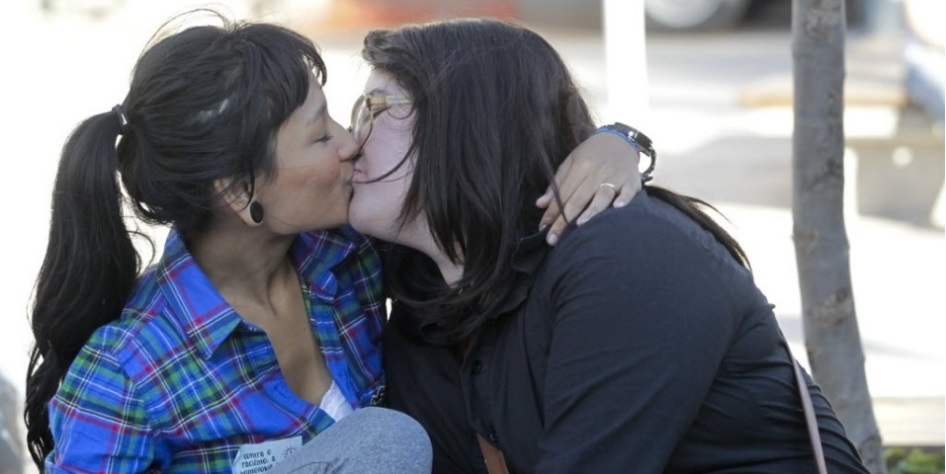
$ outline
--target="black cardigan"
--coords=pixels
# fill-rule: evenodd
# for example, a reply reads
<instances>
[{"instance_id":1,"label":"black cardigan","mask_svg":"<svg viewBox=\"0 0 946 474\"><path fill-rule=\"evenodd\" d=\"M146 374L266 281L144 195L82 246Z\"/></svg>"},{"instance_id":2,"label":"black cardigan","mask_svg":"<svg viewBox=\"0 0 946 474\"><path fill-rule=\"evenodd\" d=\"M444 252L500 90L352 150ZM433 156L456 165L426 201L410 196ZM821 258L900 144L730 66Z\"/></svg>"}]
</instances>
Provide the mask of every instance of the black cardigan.
<instances>
[{"instance_id":1,"label":"black cardigan","mask_svg":"<svg viewBox=\"0 0 946 474\"><path fill-rule=\"evenodd\" d=\"M642 192L625 208L609 210L562 237L558 246L549 251L540 234L523 240L512 269L521 278L505 307L477 332L469 356L462 363L456 347L440 343L434 327L396 301L384 340L389 405L416 418L427 430L434 445L434 473L485 472L474 430L500 447L512 472L606 473L715 472L790 473L816 472L788 353L770 304L756 287L750 272L738 264L712 236L676 209ZM819 388L808 380L831 473L866 473L856 452Z\"/></svg>"}]
</instances>

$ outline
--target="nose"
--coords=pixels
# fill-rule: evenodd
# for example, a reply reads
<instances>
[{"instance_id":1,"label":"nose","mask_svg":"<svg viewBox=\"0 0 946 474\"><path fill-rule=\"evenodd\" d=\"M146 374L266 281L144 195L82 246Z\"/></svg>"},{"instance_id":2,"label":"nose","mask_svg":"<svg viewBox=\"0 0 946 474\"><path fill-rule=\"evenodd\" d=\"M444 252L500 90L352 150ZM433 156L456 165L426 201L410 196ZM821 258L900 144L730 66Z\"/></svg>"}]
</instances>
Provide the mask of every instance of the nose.
<instances>
[{"instance_id":1,"label":"nose","mask_svg":"<svg viewBox=\"0 0 946 474\"><path fill-rule=\"evenodd\" d=\"M360 147L354 138L350 130L341 126L341 133L340 131L338 152L341 161L348 161L357 158L360 154Z\"/></svg>"}]
</instances>

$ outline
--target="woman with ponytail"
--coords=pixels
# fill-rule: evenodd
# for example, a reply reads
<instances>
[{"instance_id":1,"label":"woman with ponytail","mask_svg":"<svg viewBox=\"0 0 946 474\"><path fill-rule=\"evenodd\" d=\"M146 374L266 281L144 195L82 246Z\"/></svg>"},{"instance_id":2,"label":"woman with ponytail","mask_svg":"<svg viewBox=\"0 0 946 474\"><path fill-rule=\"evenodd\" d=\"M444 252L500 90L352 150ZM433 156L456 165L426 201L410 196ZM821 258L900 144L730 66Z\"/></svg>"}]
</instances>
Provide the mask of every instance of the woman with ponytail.
<instances>
[{"instance_id":1,"label":"woman with ponytail","mask_svg":"<svg viewBox=\"0 0 946 474\"><path fill-rule=\"evenodd\" d=\"M328 115L322 89L326 68L311 41L275 25L223 22L221 26L193 26L158 40L139 58L126 99L109 111L89 118L77 127L64 146L55 184L49 246L38 279L31 320L36 343L30 359L25 414L30 452L42 472L262 472L305 443L321 456L324 470L343 463L350 472L423 472L429 470L429 440L414 420L393 411L372 407L384 394L379 342L384 317L377 256L366 239L346 228L352 161L359 149L345 129ZM129 211L150 223L172 226L159 262L139 275L141 261L133 245Z\"/></svg>"},{"instance_id":2,"label":"woman with ponytail","mask_svg":"<svg viewBox=\"0 0 946 474\"><path fill-rule=\"evenodd\" d=\"M64 146L54 189L48 249L39 275L31 318L35 342L29 365L25 415L30 453L42 472L281 472L339 469L343 472L427 472L430 464L430 441L416 422L400 413L373 407L385 400L380 341L385 316L379 258L370 241L346 225L354 161L361 148L352 135L328 114L324 94L325 66L314 45L303 36L273 24L231 23L215 14L220 26L194 26L160 37L139 57L127 96L120 104L79 124ZM555 233L563 224L558 208L573 216L589 202L584 215L596 214L614 199L628 201L639 188L636 169L628 164L628 145L601 136L574 150L574 166L563 166L559 176L573 198L559 206L544 198L536 206L548 207L544 221ZM159 261L145 270L132 242L134 218L171 228ZM599 180L617 183L616 188L599 189ZM309 456L286 456L302 447Z\"/></svg>"},{"instance_id":3,"label":"woman with ponytail","mask_svg":"<svg viewBox=\"0 0 946 474\"><path fill-rule=\"evenodd\" d=\"M364 145L355 166L349 220L358 231L396 244L384 258L394 302L384 341L389 406L411 415L426 428L434 447L434 472L688 473L697 472L810 473L824 460L832 473L866 473L826 399L807 376L797 373L768 301L754 284L743 249L706 212L703 202L649 184L626 206L605 211L582 226L568 228L554 248L544 245L545 234L534 230L539 217L531 202L544 191L568 151L596 131L587 108L561 59L545 40L527 29L495 20L457 20L368 33L362 55L373 68L356 109L355 139ZM812 398L823 456L814 449L802 410L802 392ZM617 124L600 132L649 145L636 130Z\"/></svg>"}]
</instances>

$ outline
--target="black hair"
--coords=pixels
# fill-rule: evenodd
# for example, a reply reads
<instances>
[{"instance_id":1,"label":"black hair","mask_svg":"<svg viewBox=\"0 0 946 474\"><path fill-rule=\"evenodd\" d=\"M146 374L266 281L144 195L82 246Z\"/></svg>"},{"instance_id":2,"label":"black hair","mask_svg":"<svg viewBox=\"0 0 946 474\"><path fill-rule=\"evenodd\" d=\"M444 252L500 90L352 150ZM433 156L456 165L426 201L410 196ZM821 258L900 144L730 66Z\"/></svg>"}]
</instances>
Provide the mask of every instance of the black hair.
<instances>
[{"instance_id":1,"label":"black hair","mask_svg":"<svg viewBox=\"0 0 946 474\"><path fill-rule=\"evenodd\" d=\"M274 138L280 126L307 98L312 73L324 85L326 73L324 64L311 40L282 27L269 24L232 22L211 11L221 24L193 26L157 37L138 59L126 98L116 109L87 118L73 131L63 147L53 192L48 246L36 285L31 320L35 344L31 351L26 383L25 418L29 451L40 470L53 445L46 407L82 346L96 329L119 318L140 271L141 259L132 242L133 229L126 227L126 204L140 219L151 224L172 225L188 240L204 231L222 192L214 183L251 187L275 174Z\"/></svg>"},{"instance_id":2,"label":"black hair","mask_svg":"<svg viewBox=\"0 0 946 474\"><path fill-rule=\"evenodd\" d=\"M412 98L415 117L411 146L400 166L416 151L413 177L400 218L401 226L423 214L438 246L454 263L463 263L464 273L455 286L434 292L415 290L436 284L438 268L409 251L392 253L394 265L411 263L411 270L394 268L388 271L393 296L433 316L449 338L459 342L481 325L514 288L511 264L521 237L533 233L542 212L532 204L553 179L554 171L571 151L595 131L594 122L576 84L558 53L538 34L511 23L486 19L464 19L369 32L364 42L363 56L372 67L389 73ZM649 193L683 211L716 237L740 263L747 264L746 256L735 240L700 208L702 201L653 186L645 186Z\"/></svg>"}]
</instances>

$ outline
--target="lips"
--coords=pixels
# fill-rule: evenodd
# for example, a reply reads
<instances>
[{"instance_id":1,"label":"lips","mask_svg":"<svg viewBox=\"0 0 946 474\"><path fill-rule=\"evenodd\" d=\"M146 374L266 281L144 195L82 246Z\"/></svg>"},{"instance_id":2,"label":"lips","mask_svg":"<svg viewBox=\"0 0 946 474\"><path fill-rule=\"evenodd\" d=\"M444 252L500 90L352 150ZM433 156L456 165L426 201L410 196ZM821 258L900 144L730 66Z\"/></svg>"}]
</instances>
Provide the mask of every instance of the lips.
<instances>
[{"instance_id":1,"label":"lips","mask_svg":"<svg viewBox=\"0 0 946 474\"><path fill-rule=\"evenodd\" d=\"M362 183L365 179L365 172L357 167L354 168L349 182L353 188L357 186Z\"/></svg>"},{"instance_id":2,"label":"lips","mask_svg":"<svg viewBox=\"0 0 946 474\"><path fill-rule=\"evenodd\" d=\"M353 167L352 172L347 179L346 183L349 193L349 199L351 199L355 193L355 189L358 185L358 180L355 178L362 173L359 169Z\"/></svg>"}]
</instances>

